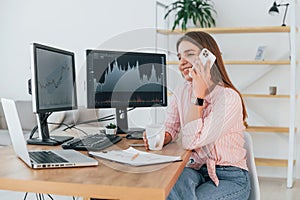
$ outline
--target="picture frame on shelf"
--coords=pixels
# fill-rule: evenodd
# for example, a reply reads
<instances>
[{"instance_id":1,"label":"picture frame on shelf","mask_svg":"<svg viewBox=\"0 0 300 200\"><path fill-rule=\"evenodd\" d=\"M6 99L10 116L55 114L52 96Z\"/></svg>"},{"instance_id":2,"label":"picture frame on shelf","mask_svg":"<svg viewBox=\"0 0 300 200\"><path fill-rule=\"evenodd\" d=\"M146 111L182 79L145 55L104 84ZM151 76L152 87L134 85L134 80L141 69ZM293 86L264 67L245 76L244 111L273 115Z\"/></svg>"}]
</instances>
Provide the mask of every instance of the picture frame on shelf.
<instances>
[{"instance_id":1,"label":"picture frame on shelf","mask_svg":"<svg viewBox=\"0 0 300 200\"><path fill-rule=\"evenodd\" d=\"M264 60L264 58L266 46L258 46L255 58L255 60L261 61L259 60Z\"/></svg>"}]
</instances>

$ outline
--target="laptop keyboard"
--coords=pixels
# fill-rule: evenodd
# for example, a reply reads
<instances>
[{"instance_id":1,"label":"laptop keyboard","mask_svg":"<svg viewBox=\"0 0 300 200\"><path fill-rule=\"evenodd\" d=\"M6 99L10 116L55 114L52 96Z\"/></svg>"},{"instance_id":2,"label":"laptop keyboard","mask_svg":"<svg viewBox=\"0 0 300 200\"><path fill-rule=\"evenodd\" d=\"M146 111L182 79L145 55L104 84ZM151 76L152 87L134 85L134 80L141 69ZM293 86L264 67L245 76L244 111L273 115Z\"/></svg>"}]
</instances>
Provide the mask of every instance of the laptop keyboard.
<instances>
[{"instance_id":1,"label":"laptop keyboard","mask_svg":"<svg viewBox=\"0 0 300 200\"><path fill-rule=\"evenodd\" d=\"M29 152L29 154L30 158L38 163L64 163L69 162L56 154L50 151L38 151L36 152Z\"/></svg>"},{"instance_id":2,"label":"laptop keyboard","mask_svg":"<svg viewBox=\"0 0 300 200\"><path fill-rule=\"evenodd\" d=\"M115 135L95 134L91 134L93 135L87 135L81 138L76 138L66 142L62 144L62 148L67 149L83 150L94 151L99 151L111 146L122 140L123 139L119 136Z\"/></svg>"}]
</instances>

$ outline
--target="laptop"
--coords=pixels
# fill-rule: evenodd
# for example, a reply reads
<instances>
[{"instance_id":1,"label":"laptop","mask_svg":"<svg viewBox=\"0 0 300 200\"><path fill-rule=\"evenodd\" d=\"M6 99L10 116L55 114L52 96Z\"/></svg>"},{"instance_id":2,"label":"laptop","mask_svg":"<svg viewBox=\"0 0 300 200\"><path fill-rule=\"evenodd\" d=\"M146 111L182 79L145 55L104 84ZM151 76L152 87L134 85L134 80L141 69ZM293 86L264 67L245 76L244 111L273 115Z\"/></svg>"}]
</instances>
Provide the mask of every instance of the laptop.
<instances>
[{"instance_id":1,"label":"laptop","mask_svg":"<svg viewBox=\"0 0 300 200\"><path fill-rule=\"evenodd\" d=\"M48 168L76 167L91 166L98 166L98 161L75 150L69 149L71 150L28 150L26 144L16 106L14 100L9 99L1 98L3 108L13 148L18 157L31 168L35 169Z\"/></svg>"}]
</instances>

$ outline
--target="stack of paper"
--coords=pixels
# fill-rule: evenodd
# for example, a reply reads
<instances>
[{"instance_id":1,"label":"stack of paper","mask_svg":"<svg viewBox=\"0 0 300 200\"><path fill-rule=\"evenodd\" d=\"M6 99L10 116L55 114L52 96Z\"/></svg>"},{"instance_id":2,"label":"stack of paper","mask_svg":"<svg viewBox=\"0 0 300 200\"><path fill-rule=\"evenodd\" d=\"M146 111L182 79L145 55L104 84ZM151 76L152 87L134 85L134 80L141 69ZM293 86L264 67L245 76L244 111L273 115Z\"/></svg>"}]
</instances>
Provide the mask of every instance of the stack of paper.
<instances>
[{"instance_id":1,"label":"stack of paper","mask_svg":"<svg viewBox=\"0 0 300 200\"><path fill-rule=\"evenodd\" d=\"M177 161L181 161L183 159L179 156L170 156L155 154L137 150L131 147L127 148L129 149L123 150L115 150L98 152L94 152L90 151L89 155L109 160L117 162L131 165L136 166L142 166L149 165L158 164Z\"/></svg>"}]
</instances>

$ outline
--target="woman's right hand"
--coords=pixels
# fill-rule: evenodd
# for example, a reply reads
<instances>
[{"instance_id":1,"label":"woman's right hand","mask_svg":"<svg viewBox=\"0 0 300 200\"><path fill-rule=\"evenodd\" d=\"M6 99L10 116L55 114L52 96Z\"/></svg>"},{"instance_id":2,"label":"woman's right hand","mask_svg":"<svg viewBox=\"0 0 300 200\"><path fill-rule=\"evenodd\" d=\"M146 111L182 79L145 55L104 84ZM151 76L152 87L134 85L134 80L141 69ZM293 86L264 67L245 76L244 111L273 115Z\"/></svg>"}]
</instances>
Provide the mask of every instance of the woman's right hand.
<instances>
[{"instance_id":1,"label":"woman's right hand","mask_svg":"<svg viewBox=\"0 0 300 200\"><path fill-rule=\"evenodd\" d=\"M171 142L172 138L171 134L167 132L165 132L164 142L164 146L165 145ZM149 150L149 146L148 141L146 136L146 132L144 130L143 135L143 137L144 145L147 150Z\"/></svg>"}]
</instances>

